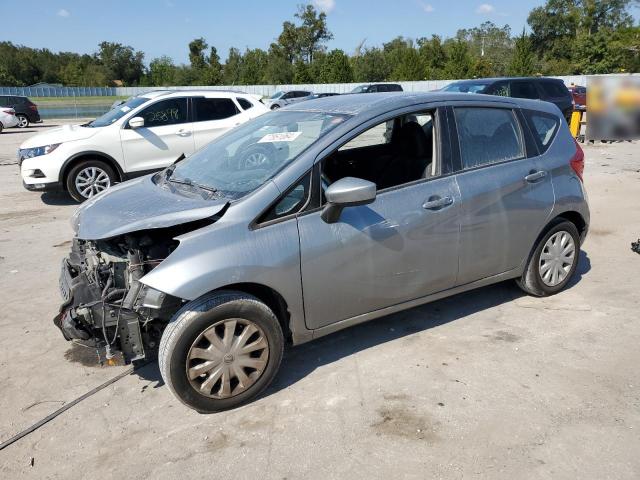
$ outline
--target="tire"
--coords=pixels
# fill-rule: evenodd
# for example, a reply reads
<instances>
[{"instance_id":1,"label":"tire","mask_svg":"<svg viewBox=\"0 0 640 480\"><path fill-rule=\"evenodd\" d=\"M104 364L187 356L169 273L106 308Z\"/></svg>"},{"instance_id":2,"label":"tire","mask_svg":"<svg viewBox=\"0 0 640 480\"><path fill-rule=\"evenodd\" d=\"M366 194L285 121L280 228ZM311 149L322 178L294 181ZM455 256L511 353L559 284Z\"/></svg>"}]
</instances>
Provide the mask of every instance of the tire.
<instances>
[{"instance_id":1,"label":"tire","mask_svg":"<svg viewBox=\"0 0 640 480\"><path fill-rule=\"evenodd\" d=\"M185 405L201 413L211 413L234 408L254 398L270 384L278 371L283 356L284 338L280 324L274 313L263 303L255 297L238 291L217 291L188 303L176 313L164 331L160 343L158 358L162 378L174 395ZM257 348L248 355L238 353L237 347L228 347L229 343L234 346L236 341L241 345ZM227 329L233 328L233 340L225 344ZM248 330L249 336L241 343L245 329L251 325L256 331ZM246 385L240 380L238 369L244 373ZM196 376L190 379L188 369ZM246 362L252 362L253 366L246 366ZM254 347L264 343L265 347Z\"/></svg>"},{"instance_id":2,"label":"tire","mask_svg":"<svg viewBox=\"0 0 640 480\"><path fill-rule=\"evenodd\" d=\"M72 198L80 203L90 198L113 185L118 180L116 174L111 166L104 162L99 160L86 160L80 162L72 167L65 179L65 183L67 190ZM90 182L85 184L89 189L82 190L83 180ZM93 180L91 180L92 176L91 172L95 172L93 175Z\"/></svg>"},{"instance_id":3,"label":"tire","mask_svg":"<svg viewBox=\"0 0 640 480\"><path fill-rule=\"evenodd\" d=\"M276 110L280 108L280 105L276 104L274 104L271 108L271 110Z\"/></svg>"},{"instance_id":4,"label":"tire","mask_svg":"<svg viewBox=\"0 0 640 480\"><path fill-rule=\"evenodd\" d=\"M2 133L3 129L4 128L2 123L0 121L0 134Z\"/></svg>"},{"instance_id":5,"label":"tire","mask_svg":"<svg viewBox=\"0 0 640 480\"><path fill-rule=\"evenodd\" d=\"M18 118L18 122L17 127L20 128L25 128L29 126L29 118L22 114L19 114L15 116Z\"/></svg>"},{"instance_id":6,"label":"tire","mask_svg":"<svg viewBox=\"0 0 640 480\"><path fill-rule=\"evenodd\" d=\"M562 219L556 219L549 227L545 233L540 239L529 258L526 268L521 278L515 281L522 290L531 295L541 297L552 295L557 293L565 287L575 273L580 255L580 242L579 233L576 227L572 222ZM568 250L572 241L573 252L568 263L569 257L561 255ZM558 245L558 255L555 254L555 245ZM554 271L558 272L557 277L554 277Z\"/></svg>"}]
</instances>

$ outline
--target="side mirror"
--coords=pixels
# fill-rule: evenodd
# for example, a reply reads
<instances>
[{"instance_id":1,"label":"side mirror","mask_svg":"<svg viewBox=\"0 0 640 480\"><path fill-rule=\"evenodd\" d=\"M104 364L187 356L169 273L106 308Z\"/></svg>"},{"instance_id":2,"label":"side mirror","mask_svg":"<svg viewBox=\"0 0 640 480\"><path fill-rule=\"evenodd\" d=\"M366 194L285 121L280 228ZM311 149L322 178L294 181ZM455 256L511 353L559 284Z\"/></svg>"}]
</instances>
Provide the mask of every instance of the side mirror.
<instances>
[{"instance_id":1,"label":"side mirror","mask_svg":"<svg viewBox=\"0 0 640 480\"><path fill-rule=\"evenodd\" d=\"M352 177L345 177L335 182L329 186L325 192L327 202L323 210L321 217L326 223L336 223L345 207L363 205L369 204L375 201L377 189L374 183L366 180Z\"/></svg>"},{"instance_id":2,"label":"side mirror","mask_svg":"<svg viewBox=\"0 0 640 480\"><path fill-rule=\"evenodd\" d=\"M133 129L144 127L145 123L145 121L143 117L134 117L129 120L129 127Z\"/></svg>"}]
</instances>

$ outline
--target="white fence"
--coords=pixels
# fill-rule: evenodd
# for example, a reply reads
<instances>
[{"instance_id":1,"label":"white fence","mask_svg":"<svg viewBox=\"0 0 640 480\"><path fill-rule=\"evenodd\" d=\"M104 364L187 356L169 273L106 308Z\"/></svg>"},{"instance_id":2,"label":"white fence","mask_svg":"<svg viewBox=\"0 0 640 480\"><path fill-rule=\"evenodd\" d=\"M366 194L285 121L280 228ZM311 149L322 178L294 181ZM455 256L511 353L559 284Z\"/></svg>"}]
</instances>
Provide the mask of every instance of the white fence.
<instances>
[{"instance_id":1,"label":"white fence","mask_svg":"<svg viewBox=\"0 0 640 480\"><path fill-rule=\"evenodd\" d=\"M253 85L200 86L147 87L0 87L0 95L23 95L33 97L71 97L94 96L131 96L157 89L176 90L234 90L264 96L270 96L277 91L281 90L302 89L320 93L334 92L339 93L347 93L363 83L337 83L333 84ZM443 87L456 80L429 80L427 81L417 81L399 82L405 91L432 91ZM577 85L586 85L587 75L576 75L555 77L563 80L567 86L573 83ZM616 76L626 76L624 75L612 75Z\"/></svg>"}]
</instances>

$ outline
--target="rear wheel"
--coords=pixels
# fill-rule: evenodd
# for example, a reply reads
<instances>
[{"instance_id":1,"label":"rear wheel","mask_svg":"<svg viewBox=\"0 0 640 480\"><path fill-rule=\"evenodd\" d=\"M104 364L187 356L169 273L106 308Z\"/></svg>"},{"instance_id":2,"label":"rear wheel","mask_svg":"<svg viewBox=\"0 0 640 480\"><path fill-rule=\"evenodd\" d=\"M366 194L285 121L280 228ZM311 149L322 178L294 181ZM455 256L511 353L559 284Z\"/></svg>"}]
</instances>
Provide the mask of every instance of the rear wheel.
<instances>
[{"instance_id":1,"label":"rear wheel","mask_svg":"<svg viewBox=\"0 0 640 480\"><path fill-rule=\"evenodd\" d=\"M66 186L69 193L75 201L82 202L105 190L115 183L117 178L113 168L104 162L97 160L87 160L79 163L72 168L69 172L66 179Z\"/></svg>"},{"instance_id":2,"label":"rear wheel","mask_svg":"<svg viewBox=\"0 0 640 480\"><path fill-rule=\"evenodd\" d=\"M3 129L4 128L2 123L0 121L0 133L2 133Z\"/></svg>"},{"instance_id":3,"label":"rear wheel","mask_svg":"<svg viewBox=\"0 0 640 480\"><path fill-rule=\"evenodd\" d=\"M160 344L159 355L160 371L165 382L177 398L186 405L202 413L209 413L233 408L255 397L270 384L277 372L283 355L284 337L278 319L268 307L253 296L235 291L221 291L206 295L185 305L174 317L164 331Z\"/></svg>"},{"instance_id":4,"label":"rear wheel","mask_svg":"<svg viewBox=\"0 0 640 480\"><path fill-rule=\"evenodd\" d=\"M28 118L24 115L22 114L18 114L17 117L18 118L18 122L17 127L20 128L25 128L29 126L29 122Z\"/></svg>"},{"instance_id":5,"label":"rear wheel","mask_svg":"<svg viewBox=\"0 0 640 480\"><path fill-rule=\"evenodd\" d=\"M575 272L578 262L580 250L580 244L579 233L575 225L570 221L558 219L541 238L534 251L521 278L517 280L518 285L527 293L536 296L545 296L552 295L562 290L567 284Z\"/></svg>"}]
</instances>

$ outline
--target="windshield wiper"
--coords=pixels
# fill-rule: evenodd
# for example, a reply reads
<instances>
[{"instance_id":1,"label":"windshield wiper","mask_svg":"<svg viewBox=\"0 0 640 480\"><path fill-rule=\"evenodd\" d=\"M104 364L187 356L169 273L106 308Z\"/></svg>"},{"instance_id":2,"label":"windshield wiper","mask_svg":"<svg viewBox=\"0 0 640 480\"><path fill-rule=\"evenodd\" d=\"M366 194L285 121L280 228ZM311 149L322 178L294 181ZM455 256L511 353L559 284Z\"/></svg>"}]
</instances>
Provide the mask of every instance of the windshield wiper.
<instances>
[{"instance_id":1,"label":"windshield wiper","mask_svg":"<svg viewBox=\"0 0 640 480\"><path fill-rule=\"evenodd\" d=\"M189 179L185 179L167 178L168 182L192 187L207 191L211 193L215 193L219 191L212 187L196 183Z\"/></svg>"},{"instance_id":2,"label":"windshield wiper","mask_svg":"<svg viewBox=\"0 0 640 480\"><path fill-rule=\"evenodd\" d=\"M173 173L178 163L186 158L185 154L183 152L164 172L164 176L165 180L169 180Z\"/></svg>"}]
</instances>

